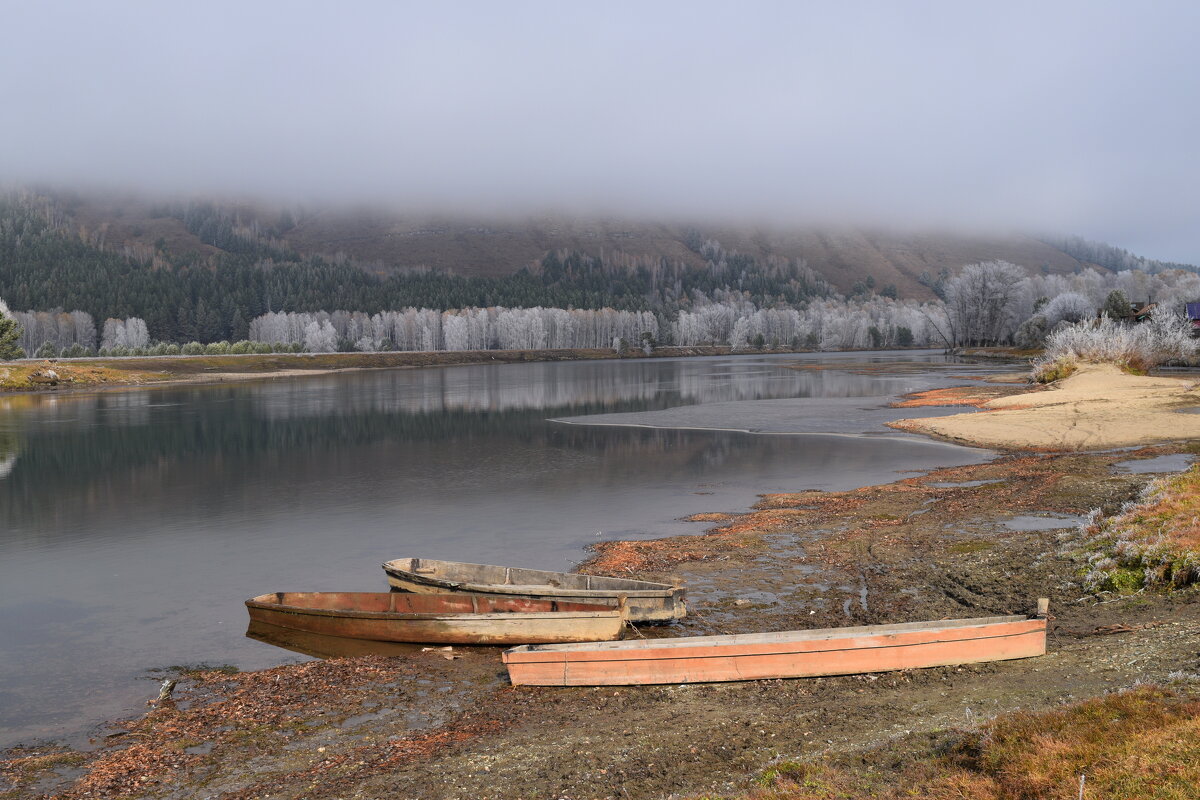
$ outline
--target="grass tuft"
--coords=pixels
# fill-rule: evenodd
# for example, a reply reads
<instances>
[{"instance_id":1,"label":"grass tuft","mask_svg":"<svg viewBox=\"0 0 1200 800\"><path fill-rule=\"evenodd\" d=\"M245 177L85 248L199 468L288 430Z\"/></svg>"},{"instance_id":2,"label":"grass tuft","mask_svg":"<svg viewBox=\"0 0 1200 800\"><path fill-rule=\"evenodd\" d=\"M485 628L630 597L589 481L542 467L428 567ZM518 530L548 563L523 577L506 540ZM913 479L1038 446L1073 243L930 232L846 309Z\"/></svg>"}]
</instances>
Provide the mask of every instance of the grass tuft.
<instances>
[{"instance_id":1,"label":"grass tuft","mask_svg":"<svg viewBox=\"0 0 1200 800\"><path fill-rule=\"evenodd\" d=\"M1092 540L1091 568L1085 577L1085 584L1090 591L1110 591L1126 595L1148 586L1168 586L1177 588L1200 581L1200 464L1178 475L1150 482L1138 502L1126 504L1115 516L1093 522L1083 530Z\"/></svg>"}]
</instances>

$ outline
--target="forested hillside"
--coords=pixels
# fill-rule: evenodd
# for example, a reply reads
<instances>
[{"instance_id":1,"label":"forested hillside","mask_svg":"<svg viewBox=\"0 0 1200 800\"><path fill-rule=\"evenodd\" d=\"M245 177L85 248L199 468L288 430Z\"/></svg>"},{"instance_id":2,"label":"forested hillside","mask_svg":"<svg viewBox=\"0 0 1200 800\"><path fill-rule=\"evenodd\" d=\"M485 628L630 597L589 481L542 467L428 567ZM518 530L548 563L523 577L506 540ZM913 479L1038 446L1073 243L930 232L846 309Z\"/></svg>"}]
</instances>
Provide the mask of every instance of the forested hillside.
<instances>
[{"instance_id":1,"label":"forested hillside","mask_svg":"<svg viewBox=\"0 0 1200 800\"><path fill-rule=\"evenodd\" d=\"M832 231L776 232L551 220L494 228L447 221L426 224L373 213L332 215L292 208L272 211L209 202L163 203L20 191L0 196L0 295L25 326L25 352L142 349L150 343L243 341L319 351L334 349L461 349L469 347L592 347L647 338L678 344L756 343L831 348L1012 340L1024 319L1034 323L1025 339L1035 340L1059 320L1089 314L1115 289L1129 300L1149 296L1194 299L1196 274L1076 237L988 239ZM1006 301L987 331L977 331L941 303L964 265L1001 262ZM347 250L374 256L370 261L347 255Z\"/></svg>"},{"instance_id":2,"label":"forested hillside","mask_svg":"<svg viewBox=\"0 0 1200 800\"><path fill-rule=\"evenodd\" d=\"M975 262L1001 259L1044 274L1068 274L1091 262L1113 269L1146 268L1108 258L1093 262L1083 240L1015 235L969 235L844 227L758 226L702 222L661 222L600 217L452 217L390 211L382 208L326 209L192 200L161 202L142 197L45 191L44 195L73 228L113 250L135 253L142 258L164 257L174 263L226 253L291 262L299 256L320 256L334 262L351 262L378 274L422 268L464 276L503 277L537 265L549 252L575 252L595 257L635 259L646 264L668 263L703 269L711 259L704 242L719 242L724 251L761 261L802 262L839 292L850 295L857 284L894 285L901 296L928 299L932 296L919 278Z\"/></svg>"},{"instance_id":3,"label":"forested hillside","mask_svg":"<svg viewBox=\"0 0 1200 800\"><path fill-rule=\"evenodd\" d=\"M161 213L173 215L211 249L204 251L114 242L109 227L80 225L46 197L10 195L0 200L0 292L12 309L79 309L98 319L136 317L144 319L157 340L206 341L246 339L250 320L266 312L347 309L369 313L408 307L442 309L501 306L512 307L604 308L673 312L717 291L734 289L760 305L793 304L832 294L831 286L800 262L727 253L715 241L699 244L706 258L702 265L615 253L603 257L566 250L544 253L538 262L506 276L471 276L421 268L385 271L373 270L341 256L301 255L264 230L242 227L210 203L165 208Z\"/></svg>"}]
</instances>

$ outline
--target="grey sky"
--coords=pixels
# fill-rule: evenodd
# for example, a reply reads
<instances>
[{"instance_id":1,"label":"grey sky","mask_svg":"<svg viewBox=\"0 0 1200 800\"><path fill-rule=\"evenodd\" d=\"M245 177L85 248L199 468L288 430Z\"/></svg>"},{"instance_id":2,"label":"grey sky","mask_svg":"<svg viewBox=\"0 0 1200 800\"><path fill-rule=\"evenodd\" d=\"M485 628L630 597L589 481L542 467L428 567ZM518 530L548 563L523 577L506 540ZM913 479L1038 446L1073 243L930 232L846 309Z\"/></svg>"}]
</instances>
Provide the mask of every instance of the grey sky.
<instances>
[{"instance_id":1,"label":"grey sky","mask_svg":"<svg viewBox=\"0 0 1200 800\"><path fill-rule=\"evenodd\" d=\"M239 193L340 201L381 200L447 209L600 210L623 215L714 215L805 223L830 219L1051 229L1100 238L1153 257L1200 263L1200 47L1200 2L938 2L638 3L162 2L2 2L4 43L0 50L0 180L121 184L175 192Z\"/></svg>"}]
</instances>

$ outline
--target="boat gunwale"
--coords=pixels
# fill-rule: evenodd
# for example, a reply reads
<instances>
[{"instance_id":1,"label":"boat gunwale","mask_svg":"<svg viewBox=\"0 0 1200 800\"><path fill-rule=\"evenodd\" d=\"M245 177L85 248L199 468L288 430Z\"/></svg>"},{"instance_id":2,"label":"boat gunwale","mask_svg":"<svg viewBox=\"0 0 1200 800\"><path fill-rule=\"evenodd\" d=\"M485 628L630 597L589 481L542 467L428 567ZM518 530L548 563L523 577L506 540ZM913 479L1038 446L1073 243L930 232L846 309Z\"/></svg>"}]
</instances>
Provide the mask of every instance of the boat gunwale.
<instances>
[{"instance_id":1,"label":"boat gunwale","mask_svg":"<svg viewBox=\"0 0 1200 800\"><path fill-rule=\"evenodd\" d=\"M456 621L499 621L508 620L525 621L536 620L605 619L624 616L622 608L614 607L610 610L584 611L534 611L481 613L472 611L444 612L365 611L341 609L326 609L292 605L261 600L261 597L273 596L276 592L245 600L246 608L256 609L307 616L318 616L354 619L405 621L437 620Z\"/></svg>"},{"instance_id":2,"label":"boat gunwale","mask_svg":"<svg viewBox=\"0 0 1200 800\"><path fill-rule=\"evenodd\" d=\"M505 651L503 661L507 664L557 664L570 665L597 664L612 665L629 663L698 661L712 659L741 660L785 655L802 656L820 656L832 653L897 649L911 649L966 642L978 642L1044 635L1044 630L1035 628L973 637L967 639L941 639L933 638L915 641L892 643L879 642L843 647L832 646L820 649L793 650L741 651L736 653L720 652L690 653L686 652L656 657L639 657L635 655L625 658L587 659L520 659L511 662L507 654L517 646ZM518 647L537 647L537 645L522 645ZM639 651L628 651L635 654Z\"/></svg>"},{"instance_id":3,"label":"boat gunwale","mask_svg":"<svg viewBox=\"0 0 1200 800\"><path fill-rule=\"evenodd\" d=\"M593 590L566 589L546 584L477 584L438 580L434 581L420 580L412 580L412 582L436 587L452 587L457 590L483 594L500 594L533 597L553 596L558 597L575 597L588 598L625 596L629 598L671 598L683 589L678 588L671 590Z\"/></svg>"},{"instance_id":4,"label":"boat gunwale","mask_svg":"<svg viewBox=\"0 0 1200 800\"><path fill-rule=\"evenodd\" d=\"M507 662L509 654L562 653L583 655L596 653L631 652L663 650L682 650L699 647L743 647L755 645L785 645L793 643L844 640L905 633L936 632L990 627L1021 622L1035 622L1040 619L1021 615L954 620L946 620L853 627L673 638L554 644L522 645L505 651L504 655ZM736 657L755 655L751 653L724 654L717 653L718 657ZM1007 635L1022 635L1039 630L1035 627L1031 630ZM913 642L889 646L914 646L922 643ZM694 657L699 656L664 656L664 659ZM998 636L981 636L973 638L1001 638ZM637 660L652 660L643 654Z\"/></svg>"},{"instance_id":5,"label":"boat gunwale","mask_svg":"<svg viewBox=\"0 0 1200 800\"><path fill-rule=\"evenodd\" d=\"M483 593L571 596L608 596L625 595L632 598L671 598L683 592L683 587L667 583L612 576L590 576L580 573L557 572L549 570L522 570L582 579L593 577L627 582L644 588L584 589L562 587L551 584L512 584L478 583L459 581L422 574L395 566L397 562L414 560L410 557L394 559L382 563L382 567L389 576L399 577L397 572L406 580L429 586L442 586ZM508 569L504 566L430 559L420 559L420 561L483 568Z\"/></svg>"}]
</instances>

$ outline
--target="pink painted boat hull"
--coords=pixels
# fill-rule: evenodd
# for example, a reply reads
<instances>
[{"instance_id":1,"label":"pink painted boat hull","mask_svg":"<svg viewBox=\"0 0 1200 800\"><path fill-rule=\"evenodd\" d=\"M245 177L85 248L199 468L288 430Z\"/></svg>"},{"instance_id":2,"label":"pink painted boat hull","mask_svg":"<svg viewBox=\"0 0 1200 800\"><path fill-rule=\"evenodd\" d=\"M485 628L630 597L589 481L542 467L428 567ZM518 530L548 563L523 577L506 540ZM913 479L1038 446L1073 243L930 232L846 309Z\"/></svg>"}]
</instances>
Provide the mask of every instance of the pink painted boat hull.
<instances>
[{"instance_id":1,"label":"pink painted boat hull","mask_svg":"<svg viewBox=\"0 0 1200 800\"><path fill-rule=\"evenodd\" d=\"M513 685L625 685L716 682L867 673L1034 657L1046 653L1046 619L1015 616L761 634L519 647L505 651L503 657Z\"/></svg>"}]
</instances>

